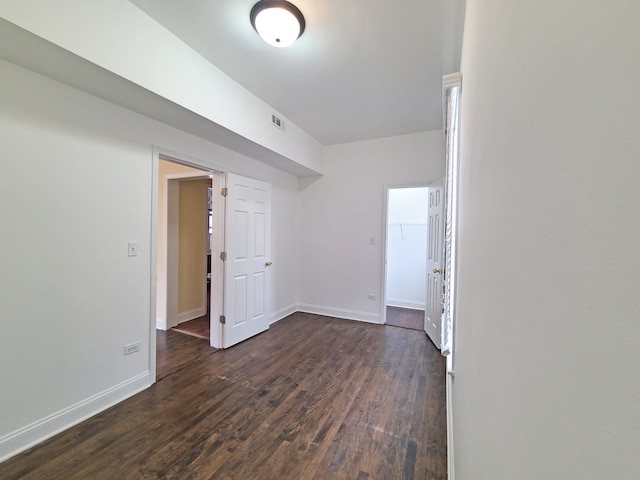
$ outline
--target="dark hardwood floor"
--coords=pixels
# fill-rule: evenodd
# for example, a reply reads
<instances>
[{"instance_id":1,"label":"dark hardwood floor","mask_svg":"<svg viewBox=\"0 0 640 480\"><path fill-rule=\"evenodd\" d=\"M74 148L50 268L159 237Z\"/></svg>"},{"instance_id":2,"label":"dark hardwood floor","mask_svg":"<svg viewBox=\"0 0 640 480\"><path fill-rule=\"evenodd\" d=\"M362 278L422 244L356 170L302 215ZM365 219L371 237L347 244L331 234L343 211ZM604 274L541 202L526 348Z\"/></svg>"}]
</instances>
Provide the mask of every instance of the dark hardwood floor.
<instances>
[{"instance_id":1,"label":"dark hardwood floor","mask_svg":"<svg viewBox=\"0 0 640 480\"><path fill-rule=\"evenodd\" d=\"M197 362L204 357L208 356L218 351L217 349L211 347L209 340L204 339L178 332L172 329L167 331L160 330L156 330L156 379L159 380L173 373L175 373Z\"/></svg>"},{"instance_id":2,"label":"dark hardwood floor","mask_svg":"<svg viewBox=\"0 0 640 480\"><path fill-rule=\"evenodd\" d=\"M196 360L167 376L150 388L33 449L0 464L0 479L229 479L249 480L278 479L339 479L363 480L413 479L442 480L446 478L445 364L443 358L422 332L297 313L273 325L269 331L231 348L200 357L201 347L195 347Z\"/></svg>"},{"instance_id":3,"label":"dark hardwood floor","mask_svg":"<svg viewBox=\"0 0 640 480\"><path fill-rule=\"evenodd\" d=\"M424 324L425 310L417 310L391 306L387 306L386 311L386 323L387 325L424 331Z\"/></svg>"}]
</instances>

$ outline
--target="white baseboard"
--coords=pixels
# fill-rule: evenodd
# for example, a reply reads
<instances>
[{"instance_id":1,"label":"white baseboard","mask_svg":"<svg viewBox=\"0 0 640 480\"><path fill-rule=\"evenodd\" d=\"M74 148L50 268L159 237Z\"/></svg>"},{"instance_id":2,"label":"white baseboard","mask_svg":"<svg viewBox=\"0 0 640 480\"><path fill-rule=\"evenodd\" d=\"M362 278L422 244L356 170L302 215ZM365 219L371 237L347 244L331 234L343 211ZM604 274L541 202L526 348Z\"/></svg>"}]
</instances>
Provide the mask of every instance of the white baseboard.
<instances>
[{"instance_id":1,"label":"white baseboard","mask_svg":"<svg viewBox=\"0 0 640 480\"><path fill-rule=\"evenodd\" d=\"M453 394L454 382L453 359L451 354L447 356L446 400L447 433L447 464L448 480L455 480L455 466L454 441L453 418Z\"/></svg>"},{"instance_id":2,"label":"white baseboard","mask_svg":"<svg viewBox=\"0 0 640 480\"><path fill-rule=\"evenodd\" d=\"M77 403L52 414L6 435L0 437L0 462L5 460L40 443L53 436L79 423L136 394L152 385L149 370Z\"/></svg>"},{"instance_id":3,"label":"white baseboard","mask_svg":"<svg viewBox=\"0 0 640 480\"><path fill-rule=\"evenodd\" d=\"M166 326L165 320L161 317L156 317L156 329L165 330L167 329Z\"/></svg>"},{"instance_id":4,"label":"white baseboard","mask_svg":"<svg viewBox=\"0 0 640 480\"><path fill-rule=\"evenodd\" d=\"M203 307L184 312L178 313L178 320L177 324L179 325L181 323L201 317L207 314L207 310L206 305Z\"/></svg>"},{"instance_id":5,"label":"white baseboard","mask_svg":"<svg viewBox=\"0 0 640 480\"><path fill-rule=\"evenodd\" d=\"M426 305L422 302L418 302L410 300L394 298L387 298L387 306L390 306L410 309L421 310L426 310Z\"/></svg>"},{"instance_id":6,"label":"white baseboard","mask_svg":"<svg viewBox=\"0 0 640 480\"><path fill-rule=\"evenodd\" d=\"M297 310L303 312L340 318L344 319L353 320L369 323L380 324L381 322L380 314L376 313L364 312L338 308L307 304L297 304Z\"/></svg>"},{"instance_id":7,"label":"white baseboard","mask_svg":"<svg viewBox=\"0 0 640 480\"><path fill-rule=\"evenodd\" d=\"M8 434L0 437L0 462L4 461L101 412L151 386L153 382L148 371L146 371L121 383ZM271 313L271 325L297 311L376 324L380 324L381 320L379 313L374 313L308 304L293 304ZM206 308L181 313L179 317L181 322L200 317L206 313ZM163 320L158 317L155 322L157 326L161 324Z\"/></svg>"},{"instance_id":8,"label":"white baseboard","mask_svg":"<svg viewBox=\"0 0 640 480\"><path fill-rule=\"evenodd\" d=\"M270 325L271 325L288 316L298 311L297 304L292 304L277 311L272 313L270 317Z\"/></svg>"}]
</instances>

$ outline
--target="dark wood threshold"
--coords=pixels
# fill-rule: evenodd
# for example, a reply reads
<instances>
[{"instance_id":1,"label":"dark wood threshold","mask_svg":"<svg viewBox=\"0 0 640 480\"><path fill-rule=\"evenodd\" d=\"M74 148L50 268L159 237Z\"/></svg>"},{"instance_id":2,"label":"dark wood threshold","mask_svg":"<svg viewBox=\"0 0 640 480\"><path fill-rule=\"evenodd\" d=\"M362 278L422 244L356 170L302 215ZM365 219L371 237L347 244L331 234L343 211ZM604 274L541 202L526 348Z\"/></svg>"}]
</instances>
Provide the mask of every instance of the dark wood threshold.
<instances>
[{"instance_id":1,"label":"dark wood threshold","mask_svg":"<svg viewBox=\"0 0 640 480\"><path fill-rule=\"evenodd\" d=\"M209 340L177 332L172 329L167 331L160 330L156 330L156 381L161 380L169 375L176 373L213 354L219 350L210 346Z\"/></svg>"},{"instance_id":2,"label":"dark wood threshold","mask_svg":"<svg viewBox=\"0 0 640 480\"><path fill-rule=\"evenodd\" d=\"M386 325L417 330L424 331L424 324L425 310L417 310L391 306L386 306Z\"/></svg>"},{"instance_id":3,"label":"dark wood threshold","mask_svg":"<svg viewBox=\"0 0 640 480\"><path fill-rule=\"evenodd\" d=\"M196 337L201 339L210 340L210 315L207 314L198 318L184 322L175 327L172 328L173 331Z\"/></svg>"}]
</instances>

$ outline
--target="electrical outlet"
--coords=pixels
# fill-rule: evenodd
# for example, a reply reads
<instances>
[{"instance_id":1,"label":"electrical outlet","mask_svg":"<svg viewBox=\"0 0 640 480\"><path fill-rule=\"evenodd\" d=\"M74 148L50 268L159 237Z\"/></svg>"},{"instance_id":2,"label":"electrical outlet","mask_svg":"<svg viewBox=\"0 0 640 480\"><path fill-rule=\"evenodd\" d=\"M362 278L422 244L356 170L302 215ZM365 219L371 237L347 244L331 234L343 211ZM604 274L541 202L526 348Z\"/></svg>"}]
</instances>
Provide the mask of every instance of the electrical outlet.
<instances>
[{"instance_id":1,"label":"electrical outlet","mask_svg":"<svg viewBox=\"0 0 640 480\"><path fill-rule=\"evenodd\" d=\"M140 347L141 343L140 341L125 345L123 351L123 355L127 355L140 351Z\"/></svg>"},{"instance_id":2,"label":"electrical outlet","mask_svg":"<svg viewBox=\"0 0 640 480\"><path fill-rule=\"evenodd\" d=\"M371 300L375 300L376 298L375 294L368 294L368 299Z\"/></svg>"}]
</instances>

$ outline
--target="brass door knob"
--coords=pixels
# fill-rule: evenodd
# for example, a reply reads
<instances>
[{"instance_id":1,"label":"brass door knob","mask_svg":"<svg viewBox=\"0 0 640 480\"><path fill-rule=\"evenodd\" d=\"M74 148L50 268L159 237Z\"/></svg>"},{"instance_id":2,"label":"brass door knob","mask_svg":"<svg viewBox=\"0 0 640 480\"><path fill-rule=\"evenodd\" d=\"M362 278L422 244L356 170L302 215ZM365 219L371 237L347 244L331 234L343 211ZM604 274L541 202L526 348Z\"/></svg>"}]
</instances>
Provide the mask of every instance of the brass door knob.
<instances>
[{"instance_id":1,"label":"brass door knob","mask_svg":"<svg viewBox=\"0 0 640 480\"><path fill-rule=\"evenodd\" d=\"M272 262L268 261L265 263L265 267L270 267L272 264Z\"/></svg>"},{"instance_id":2,"label":"brass door knob","mask_svg":"<svg viewBox=\"0 0 640 480\"><path fill-rule=\"evenodd\" d=\"M433 268L433 273L436 274L441 274L442 272L442 270L438 268L434 269Z\"/></svg>"}]
</instances>

